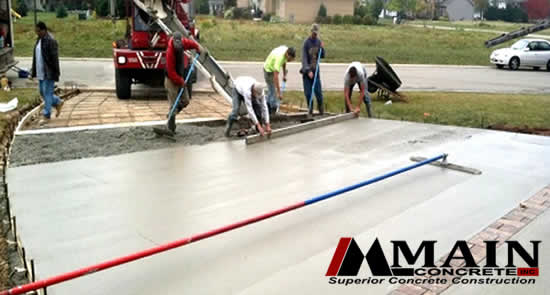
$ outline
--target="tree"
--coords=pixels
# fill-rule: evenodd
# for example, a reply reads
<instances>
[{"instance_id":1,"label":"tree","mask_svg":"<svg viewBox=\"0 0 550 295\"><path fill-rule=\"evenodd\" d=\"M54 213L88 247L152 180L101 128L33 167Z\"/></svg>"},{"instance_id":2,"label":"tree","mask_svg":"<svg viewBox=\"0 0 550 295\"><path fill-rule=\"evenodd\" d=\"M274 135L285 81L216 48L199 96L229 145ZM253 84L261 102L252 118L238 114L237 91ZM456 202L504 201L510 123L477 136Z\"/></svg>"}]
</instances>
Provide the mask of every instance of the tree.
<instances>
[{"instance_id":1,"label":"tree","mask_svg":"<svg viewBox=\"0 0 550 295\"><path fill-rule=\"evenodd\" d=\"M236 0L224 0L224 5L226 9L232 7L236 7L237 5Z\"/></svg>"},{"instance_id":2,"label":"tree","mask_svg":"<svg viewBox=\"0 0 550 295\"><path fill-rule=\"evenodd\" d=\"M483 21L484 17L483 15L485 10L486 11L489 6L489 0L474 0L474 5L477 10L480 11L480 16Z\"/></svg>"},{"instance_id":3,"label":"tree","mask_svg":"<svg viewBox=\"0 0 550 295\"><path fill-rule=\"evenodd\" d=\"M28 8L26 4L25 5L25 1L21 1L18 6L18 10L17 10L19 14L23 17L27 16L28 12Z\"/></svg>"},{"instance_id":4,"label":"tree","mask_svg":"<svg viewBox=\"0 0 550 295\"><path fill-rule=\"evenodd\" d=\"M109 0L96 0L95 4L95 8L97 15L101 17L105 17L109 15L110 11L109 4Z\"/></svg>"},{"instance_id":5,"label":"tree","mask_svg":"<svg viewBox=\"0 0 550 295\"><path fill-rule=\"evenodd\" d=\"M317 16L320 17L327 17L327 10L324 4L322 3L320 6Z\"/></svg>"},{"instance_id":6,"label":"tree","mask_svg":"<svg viewBox=\"0 0 550 295\"><path fill-rule=\"evenodd\" d=\"M367 5L360 5L354 9L354 15L356 15L362 18L363 17L368 14L368 9Z\"/></svg>"},{"instance_id":7,"label":"tree","mask_svg":"<svg viewBox=\"0 0 550 295\"><path fill-rule=\"evenodd\" d=\"M368 14L375 19L378 20L380 14L384 8L384 0L370 0L368 6Z\"/></svg>"},{"instance_id":8,"label":"tree","mask_svg":"<svg viewBox=\"0 0 550 295\"><path fill-rule=\"evenodd\" d=\"M404 15L402 14L407 14L414 11L416 7L416 0L390 0L389 4L388 5L388 10L390 10L397 11L399 14Z\"/></svg>"},{"instance_id":9,"label":"tree","mask_svg":"<svg viewBox=\"0 0 550 295\"><path fill-rule=\"evenodd\" d=\"M208 5L208 0L199 0L197 4L198 9L198 13L201 14L209 14L210 12L209 3Z\"/></svg>"}]
</instances>

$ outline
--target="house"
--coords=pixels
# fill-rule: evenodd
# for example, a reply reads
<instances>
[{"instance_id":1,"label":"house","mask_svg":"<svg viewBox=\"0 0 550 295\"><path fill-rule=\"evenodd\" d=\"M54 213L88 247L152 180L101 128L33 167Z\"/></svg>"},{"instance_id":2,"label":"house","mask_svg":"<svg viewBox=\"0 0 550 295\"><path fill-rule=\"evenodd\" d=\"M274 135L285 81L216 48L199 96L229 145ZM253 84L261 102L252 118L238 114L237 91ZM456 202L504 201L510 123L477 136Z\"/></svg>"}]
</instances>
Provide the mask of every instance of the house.
<instances>
[{"instance_id":1,"label":"house","mask_svg":"<svg viewBox=\"0 0 550 295\"><path fill-rule=\"evenodd\" d=\"M47 4L48 4L46 0L23 0L25 3L30 12L31 11L33 10L35 6L34 6L36 3L36 9L39 11L45 11L45 8Z\"/></svg>"},{"instance_id":2,"label":"house","mask_svg":"<svg viewBox=\"0 0 550 295\"><path fill-rule=\"evenodd\" d=\"M327 15L331 16L338 14L342 16L347 15L353 15L354 9L354 0L265 0L261 1L257 1L261 10L265 13L269 13L277 16L292 23L313 23L318 13L321 4L323 3L327 9Z\"/></svg>"},{"instance_id":3,"label":"house","mask_svg":"<svg viewBox=\"0 0 550 295\"><path fill-rule=\"evenodd\" d=\"M444 10L448 17L449 21L470 20L474 20L474 3L470 0L448 0L443 2L441 6Z\"/></svg>"},{"instance_id":4,"label":"house","mask_svg":"<svg viewBox=\"0 0 550 295\"><path fill-rule=\"evenodd\" d=\"M224 1L222 0L208 0L209 7L210 11L209 14L212 15L218 15L222 14L223 16L224 6Z\"/></svg>"}]
</instances>

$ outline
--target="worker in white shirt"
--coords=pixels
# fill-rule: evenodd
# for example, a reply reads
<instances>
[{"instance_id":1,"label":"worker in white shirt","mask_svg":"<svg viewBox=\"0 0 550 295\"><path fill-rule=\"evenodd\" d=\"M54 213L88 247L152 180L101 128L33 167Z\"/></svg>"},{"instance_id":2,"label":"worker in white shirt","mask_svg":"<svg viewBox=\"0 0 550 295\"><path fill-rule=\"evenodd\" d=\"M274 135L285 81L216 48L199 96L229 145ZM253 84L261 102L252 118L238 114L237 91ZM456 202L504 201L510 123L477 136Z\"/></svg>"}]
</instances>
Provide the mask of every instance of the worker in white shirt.
<instances>
[{"instance_id":1,"label":"worker in white shirt","mask_svg":"<svg viewBox=\"0 0 550 295\"><path fill-rule=\"evenodd\" d=\"M361 103L364 101L368 117L372 117L371 106L371 100L370 96L368 92L368 78L366 68L358 62L352 62L346 71L344 79L344 90L345 106L346 112L354 112L359 115ZM353 89L356 84L359 86L359 91L360 95L357 103L357 107L354 107L351 100Z\"/></svg>"},{"instance_id":2,"label":"worker in white shirt","mask_svg":"<svg viewBox=\"0 0 550 295\"><path fill-rule=\"evenodd\" d=\"M243 76L235 79L234 83L235 87L233 91L232 100L232 110L228 117L224 136L229 137L233 123L238 120L240 108L244 102L249 118L261 135L270 134L271 130L269 114L267 103L263 93L265 86L251 77ZM257 110L255 112L255 105Z\"/></svg>"}]
</instances>

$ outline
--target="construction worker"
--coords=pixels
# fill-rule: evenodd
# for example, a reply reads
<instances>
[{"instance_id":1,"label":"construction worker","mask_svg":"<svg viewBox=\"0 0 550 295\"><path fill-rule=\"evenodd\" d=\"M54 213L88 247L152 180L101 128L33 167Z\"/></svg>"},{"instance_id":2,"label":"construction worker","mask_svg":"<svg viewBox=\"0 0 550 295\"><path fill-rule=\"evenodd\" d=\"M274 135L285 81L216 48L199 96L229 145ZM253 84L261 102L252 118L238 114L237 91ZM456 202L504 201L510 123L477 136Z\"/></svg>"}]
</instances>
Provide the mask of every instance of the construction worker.
<instances>
[{"instance_id":1,"label":"construction worker","mask_svg":"<svg viewBox=\"0 0 550 295\"><path fill-rule=\"evenodd\" d=\"M361 102L362 100L365 104L368 117L372 117L371 108L371 100L370 96L368 92L368 77L366 69L360 62L352 62L346 71L344 81L344 85L345 107L348 113L352 111L359 115L360 111ZM355 85L358 85L360 94L359 97L357 107L354 108L351 100L351 96Z\"/></svg>"},{"instance_id":2,"label":"construction worker","mask_svg":"<svg viewBox=\"0 0 550 295\"><path fill-rule=\"evenodd\" d=\"M313 114L313 102L310 101L314 92L317 100L318 109L320 114L324 113L323 97L319 66L318 62L320 61L319 54L320 52L320 58L324 58L326 52L324 48L324 43L319 39L320 29L318 24L313 24L311 28L311 35L304 41L302 51L302 67L300 71L303 77L303 83L305 98L309 108L309 113ZM318 77L315 77L316 73Z\"/></svg>"},{"instance_id":3,"label":"construction worker","mask_svg":"<svg viewBox=\"0 0 550 295\"><path fill-rule=\"evenodd\" d=\"M193 49L200 53L200 46L196 42L182 37L182 33L175 32L169 41L166 53L165 79L164 84L167 91L167 96L169 104L167 129L174 136L176 127L175 118L178 113L189 104L190 100L188 91L182 91L182 94L174 112L173 112L171 117L170 112L179 94L181 89L185 87L185 70L189 63L188 57L184 55L184 51Z\"/></svg>"},{"instance_id":4,"label":"construction worker","mask_svg":"<svg viewBox=\"0 0 550 295\"><path fill-rule=\"evenodd\" d=\"M60 114L64 101L54 94L54 85L56 81L59 81L60 71L58 49L58 43L48 31L46 24L43 22L38 22L35 27L35 31L38 37L34 48L31 75L31 79L36 77L39 81L39 91L44 100L43 118L40 121L40 125L47 124L51 117L51 108L56 107L56 117Z\"/></svg>"},{"instance_id":5,"label":"construction worker","mask_svg":"<svg viewBox=\"0 0 550 295\"><path fill-rule=\"evenodd\" d=\"M286 63L295 60L296 52L293 47L288 47L283 45L272 50L264 64L264 78L268 88L268 94L267 101L270 113L276 113L278 110L281 102L283 98L280 86L279 75L283 71L283 81L286 82L287 76Z\"/></svg>"},{"instance_id":6,"label":"construction worker","mask_svg":"<svg viewBox=\"0 0 550 295\"><path fill-rule=\"evenodd\" d=\"M234 80L235 86L232 97L232 110L228 117L225 132L225 137L230 137L231 128L234 122L237 121L242 104L246 105L246 111L250 119L260 134L263 136L271 133L270 119L267 102L263 93L265 87L263 84L259 83L252 77L243 76L237 78Z\"/></svg>"}]
</instances>

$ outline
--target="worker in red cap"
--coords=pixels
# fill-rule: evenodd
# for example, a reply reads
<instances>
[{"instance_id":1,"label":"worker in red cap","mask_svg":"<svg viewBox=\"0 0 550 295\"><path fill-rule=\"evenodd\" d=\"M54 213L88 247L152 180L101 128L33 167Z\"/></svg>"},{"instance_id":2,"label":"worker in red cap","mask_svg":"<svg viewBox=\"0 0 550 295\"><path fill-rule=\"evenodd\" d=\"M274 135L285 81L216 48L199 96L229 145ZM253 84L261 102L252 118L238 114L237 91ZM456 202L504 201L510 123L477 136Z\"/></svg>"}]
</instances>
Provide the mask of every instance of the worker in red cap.
<instances>
[{"instance_id":1,"label":"worker in red cap","mask_svg":"<svg viewBox=\"0 0 550 295\"><path fill-rule=\"evenodd\" d=\"M189 65L189 60L187 56L185 56L184 51L193 49L200 53L200 45L196 42L189 39L183 38L181 33L175 32L169 41L166 53L166 62L165 71L166 75L164 85L167 91L167 96L169 104L167 129L174 136L176 127L175 118L178 113L189 104L190 99L188 91L183 91L175 110L170 117L170 111L176 100L181 89L186 87L185 82L186 70Z\"/></svg>"}]
</instances>

